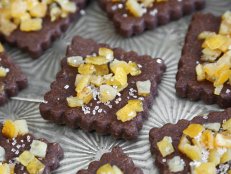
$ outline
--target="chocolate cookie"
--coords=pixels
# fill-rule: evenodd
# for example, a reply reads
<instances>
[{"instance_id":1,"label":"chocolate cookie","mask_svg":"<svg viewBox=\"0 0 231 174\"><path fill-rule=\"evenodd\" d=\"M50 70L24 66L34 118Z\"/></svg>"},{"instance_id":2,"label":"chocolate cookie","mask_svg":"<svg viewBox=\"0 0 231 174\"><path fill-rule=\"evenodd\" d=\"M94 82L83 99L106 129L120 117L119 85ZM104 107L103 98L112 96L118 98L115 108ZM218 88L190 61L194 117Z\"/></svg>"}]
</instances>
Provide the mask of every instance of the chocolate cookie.
<instances>
[{"instance_id":1,"label":"chocolate cookie","mask_svg":"<svg viewBox=\"0 0 231 174\"><path fill-rule=\"evenodd\" d=\"M11 36L6 36L0 33L0 39L1 39L5 40L8 44L14 45L18 47L29 54L32 58L37 58L42 55L44 51L50 47L53 41L57 39L62 33L66 31L68 27L71 23L72 22L79 17L80 13L81 10L85 7L86 3L87 0L71 0L76 3L77 9L75 13L70 13L67 17L59 19L53 22L51 22L51 20L49 16L45 17L43 21L43 25L41 30L37 31L29 32L24 32L18 29L14 31L9 35Z\"/></svg>"},{"instance_id":2,"label":"chocolate cookie","mask_svg":"<svg viewBox=\"0 0 231 174\"><path fill-rule=\"evenodd\" d=\"M0 151L1 160L0 158L1 163L5 164L10 166L11 170L14 170L14 173L19 174L30 174L32 171L37 172L37 169L43 174L49 174L54 170L59 167L59 162L64 157L64 153L60 145L56 143L51 143L44 139L37 139L30 133L28 131L27 125L25 120L18 120L15 122L8 120L3 124L0 124L0 143L1 153ZM4 130L8 128L13 132L12 124L21 127L17 130L26 130L25 133L20 132L16 137L9 137L10 133ZM31 159L25 158L32 155L35 161L39 163L34 166L31 164L35 162ZM43 149L44 151L44 157L41 156ZM4 167L0 165L0 172ZM31 171L27 171L29 167ZM25 163L28 163L26 167ZM45 149L43 148L45 144ZM22 153L24 155L24 159L23 157ZM37 168L41 167L40 169ZM6 167L8 166L3 166Z\"/></svg>"},{"instance_id":3,"label":"chocolate cookie","mask_svg":"<svg viewBox=\"0 0 231 174\"><path fill-rule=\"evenodd\" d=\"M217 123L221 123L221 124L225 121L231 119L231 109L228 109L222 112L212 112L210 113L206 116L198 116L194 118L194 119L190 121L186 120L181 120L179 121L175 124L171 124L169 123L160 128L152 128L149 134L149 138L151 146L151 150L152 154L155 154L155 159L156 157L155 163L159 170L161 174L168 174L175 173L182 174L189 173L191 170L190 162L191 160L179 151L178 147L184 130L191 124L200 124ZM172 141L172 145L174 149L173 153L165 157L163 157L159 150L157 143L161 141L165 136L171 137ZM178 172L171 172L170 170L167 162L175 156L179 156L184 163L184 168L182 171ZM230 165L225 165L228 166L227 170L227 172L230 166Z\"/></svg>"},{"instance_id":4,"label":"chocolate cookie","mask_svg":"<svg viewBox=\"0 0 231 174\"><path fill-rule=\"evenodd\" d=\"M192 13L193 11L203 9L205 6L205 0L169 0L165 2L158 2L154 3L152 7L147 7L147 12L140 17L135 17L129 13L125 6L125 0L112 2L112 0L100 0L100 4L114 23L115 27L119 34L126 37L139 34L146 30L150 30L155 28L159 25L165 25L171 21L176 20L180 18L185 15Z\"/></svg>"},{"instance_id":5,"label":"chocolate cookie","mask_svg":"<svg viewBox=\"0 0 231 174\"><path fill-rule=\"evenodd\" d=\"M141 74L137 76L128 76L128 87L123 90L119 95L118 98L106 104L100 102L95 100L83 107L79 107L73 108L69 107L66 99L70 96L75 96L75 81L77 73L77 68L70 67L67 63L67 58L71 56L79 56L86 57L87 55L91 55L98 52L99 48L104 47L110 48L109 46L104 44L98 44L92 40L87 40L80 37L76 36L67 50L67 56L68 57L64 58L61 63L62 70L57 74L56 79L51 85L51 90L44 95L45 103L40 104L40 112L43 118L59 124L65 124L70 127L75 128L81 127L80 128L87 131L95 131L102 134L111 134L117 138L123 138L129 140L137 138L139 130L142 128L143 122L148 117L148 110L152 105L154 97L157 93L157 85L160 81L162 75L165 70L165 65L161 59L153 59L149 56L139 56L134 52L126 52L119 48L112 49L114 52L114 57L118 60L122 60L127 62L131 61L135 62L140 66ZM129 99L138 99L135 81L140 80L150 80L150 94L142 98L143 106L143 111L136 114L136 117L129 121L123 122L118 120L116 116L117 111L127 103Z\"/></svg>"},{"instance_id":6,"label":"chocolate cookie","mask_svg":"<svg viewBox=\"0 0 231 174\"><path fill-rule=\"evenodd\" d=\"M28 82L26 77L18 66L14 64L8 55L4 52L0 52L0 64L1 68L4 68L1 70L7 71L7 73L5 77L0 77L0 105L2 105L7 102L7 101L9 98L17 95L19 91L27 87Z\"/></svg>"},{"instance_id":7,"label":"chocolate cookie","mask_svg":"<svg viewBox=\"0 0 231 174\"><path fill-rule=\"evenodd\" d=\"M110 164L111 165L116 166L125 174L143 174L142 170L134 165L134 164L131 158L130 158L125 154L123 152L121 148L119 147L114 147L112 150L112 152L103 154L100 160L99 161L95 161L89 164L89 165L88 169L78 171L77 174L95 174L99 168L106 164Z\"/></svg>"},{"instance_id":8,"label":"chocolate cookie","mask_svg":"<svg viewBox=\"0 0 231 174\"><path fill-rule=\"evenodd\" d=\"M199 14L194 15L186 37L185 42L183 49L181 58L179 62L177 75L176 78L176 92L178 96L189 99L193 101L202 100L207 104L212 104L217 103L221 108L226 108L231 106L231 96L230 94L231 86L225 83L220 95L214 95L214 88L213 83L206 80L204 81L197 81L196 71L195 69L197 64L200 60L202 52L202 41L198 39L198 35L202 32L207 31L218 32L221 22L221 17L217 17L211 14Z\"/></svg>"}]
</instances>

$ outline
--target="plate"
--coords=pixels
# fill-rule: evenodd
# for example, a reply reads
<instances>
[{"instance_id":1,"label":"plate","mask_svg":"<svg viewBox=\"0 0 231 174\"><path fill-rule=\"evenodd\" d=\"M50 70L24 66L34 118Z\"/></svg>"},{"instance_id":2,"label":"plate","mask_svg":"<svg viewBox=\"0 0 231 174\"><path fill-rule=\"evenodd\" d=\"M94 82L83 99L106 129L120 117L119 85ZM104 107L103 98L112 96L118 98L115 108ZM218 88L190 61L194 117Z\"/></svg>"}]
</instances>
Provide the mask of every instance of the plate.
<instances>
[{"instance_id":1,"label":"plate","mask_svg":"<svg viewBox=\"0 0 231 174\"><path fill-rule=\"evenodd\" d=\"M190 119L199 114L203 114L220 109L215 105L206 105L201 102L192 102L182 99L176 97L174 87L178 61L180 57L185 35L191 18L191 16L184 17L180 20L158 28L153 31L148 31L138 36L126 39L116 34L112 23L98 5L98 1L93 0L86 10L86 14L82 16L80 20L70 26L67 32L48 49L42 57L36 60L32 60L28 55L23 53L16 48L7 46L7 50L14 60L22 69L28 77L30 86L7 104L0 108L0 122L6 118L17 119L26 119L30 129L35 135L59 142L65 150L65 157L62 161L59 169L53 172L55 174L74 174L79 170L87 167L90 162L99 159L103 153L110 151L113 146L118 145L131 157L137 166L141 167L145 174L159 174L154 164L154 157L151 156L148 136L149 130L153 127L159 127L167 123L175 123L180 119ZM126 50L133 50L139 53L140 55L147 54L153 57L159 57L165 60L167 66L167 70L163 77L162 82L159 87L158 94L151 110L149 119L145 122L138 139L135 141L129 142L122 140L116 140L109 136L102 136L95 133L87 133L81 130L75 130L62 126L57 126L42 119L39 113L39 103L43 101L43 96L45 92L49 90L49 85L54 79L56 74L60 68L60 60L64 57L66 48L71 41L72 36L79 35L85 38L90 38L102 43L106 43L114 47L120 47ZM210 12L217 15L221 15L227 10L231 8L231 0L207 0L207 6L203 12Z\"/></svg>"}]
</instances>

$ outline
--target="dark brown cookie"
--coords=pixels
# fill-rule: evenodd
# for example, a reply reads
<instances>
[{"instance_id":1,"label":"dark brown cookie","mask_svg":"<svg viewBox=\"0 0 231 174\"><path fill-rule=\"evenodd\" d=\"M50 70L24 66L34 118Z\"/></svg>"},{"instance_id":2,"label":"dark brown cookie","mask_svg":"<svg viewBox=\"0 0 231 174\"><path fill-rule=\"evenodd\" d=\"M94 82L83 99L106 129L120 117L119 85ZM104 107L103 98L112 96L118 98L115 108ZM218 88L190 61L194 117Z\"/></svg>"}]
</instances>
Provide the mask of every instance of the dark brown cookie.
<instances>
[{"instance_id":1,"label":"dark brown cookie","mask_svg":"<svg viewBox=\"0 0 231 174\"><path fill-rule=\"evenodd\" d=\"M0 80L0 105L2 105L7 102L7 101L9 98L17 95L19 91L27 87L28 82L26 77L18 66L14 64L8 55L4 52L0 53L0 66L1 66L8 69L9 71L6 76L7 77L1 77Z\"/></svg>"},{"instance_id":2,"label":"dark brown cookie","mask_svg":"<svg viewBox=\"0 0 231 174\"><path fill-rule=\"evenodd\" d=\"M134 165L132 159L125 154L123 152L121 148L119 147L114 147L112 150L112 152L103 154L100 160L99 161L95 161L89 164L89 165L88 169L78 171L77 174L96 174L96 171L102 166L109 163L111 165L115 165L125 174L143 174L142 170Z\"/></svg>"},{"instance_id":3,"label":"dark brown cookie","mask_svg":"<svg viewBox=\"0 0 231 174\"><path fill-rule=\"evenodd\" d=\"M167 160L172 158L175 156L180 156L185 162L185 166L183 171L181 172L175 172L178 174L184 174L190 172L190 167L189 163L190 161L186 156L179 152L178 147L179 142L182 136L182 134L183 130L187 128L191 123L198 123L198 124L223 122L223 120L227 120L231 118L231 109L228 109L222 112L212 112L207 115L209 116L199 116L195 117L192 121L182 120L178 121L178 123L174 124L169 123L160 128L152 128L149 134L149 138L151 145L151 150L152 154L155 154L155 163L159 170L161 174L170 174L174 173L170 171L168 167ZM164 136L170 136L172 139L172 143L175 150L173 154L166 156L168 157L163 158L157 146L157 142L161 141L162 140Z\"/></svg>"},{"instance_id":4,"label":"dark brown cookie","mask_svg":"<svg viewBox=\"0 0 231 174\"><path fill-rule=\"evenodd\" d=\"M125 8L125 4L124 0L122 2L114 3L110 0L99 0L102 7L106 12L109 17L114 23L115 27L119 34L126 37L139 34L146 30L150 30L155 28L159 25L163 25L168 23L171 21L179 19L183 16L192 13L193 11L203 9L205 6L205 0L168 0L167 2L155 3L152 7L147 9L147 13L140 17L135 17L128 13Z\"/></svg>"},{"instance_id":5,"label":"dark brown cookie","mask_svg":"<svg viewBox=\"0 0 231 174\"><path fill-rule=\"evenodd\" d=\"M43 174L49 174L54 170L59 167L59 163L62 158L63 158L64 154L63 150L59 144L55 143L51 143L49 142L45 139L37 139L31 134L26 134L22 136L19 136L14 139L7 139L4 135L3 137L2 131L1 131L0 132L0 146L4 148L5 150L5 154L6 162L9 163L14 163L16 157L17 157L23 152L26 150L30 150L30 146L33 141L34 140L38 140L46 143L47 145L47 150L45 158L40 160L45 166L45 168L43 172ZM18 162L17 163L14 169L14 173L19 174L29 174L26 168ZM3 130L2 129L2 124L0 124L0 130Z\"/></svg>"},{"instance_id":6,"label":"dark brown cookie","mask_svg":"<svg viewBox=\"0 0 231 174\"><path fill-rule=\"evenodd\" d=\"M69 16L65 18L60 19L54 22L51 22L50 17L46 17L43 22L43 26L41 30L32 32L24 32L19 30L19 29L14 31L11 35L7 37L3 35L2 36L0 32L0 40L1 38L4 40L8 43L12 45L14 45L18 47L29 54L32 58L37 58L42 55L44 51L50 47L52 42L58 38L62 33L66 31L71 22L79 17L80 13L81 10L85 7L87 0L71 0L75 2L77 7L77 11L73 14L69 14Z\"/></svg>"},{"instance_id":7,"label":"dark brown cookie","mask_svg":"<svg viewBox=\"0 0 231 174\"><path fill-rule=\"evenodd\" d=\"M139 56L134 52L126 52L119 48L114 48L114 55L118 60L133 61L142 66L140 75L128 77L128 87L121 92L121 101L117 105L113 99L111 107L102 103L98 104L95 100L88 104L92 110L95 106L102 108L103 112L96 112L96 114L91 110L88 114L85 115L81 107L73 108L68 107L66 98L72 95L73 97L76 94L74 85L77 72L75 68L70 67L67 63L67 58L64 58L61 63L62 68L60 72L57 74L56 79L51 85L51 90L45 94L45 101L47 102L40 105L40 112L43 118L59 124L65 124L73 128L80 128L87 131L95 131L104 134L112 134L114 137L119 138L132 139L137 138L139 130L142 128L143 122L148 117L148 109L152 104L154 97L157 93L157 86L165 69L164 62L160 59L153 59L149 56ZM116 119L116 112L126 104L128 100L133 98L131 89L136 89L136 85L134 82L139 80L151 80L151 95L144 97L143 103L144 111L140 113L133 119L124 123ZM67 56L78 55L84 57L97 53L100 47L109 47L104 44L98 44L92 40L87 40L77 36L73 39L72 43L67 50Z\"/></svg>"},{"instance_id":8,"label":"dark brown cookie","mask_svg":"<svg viewBox=\"0 0 231 174\"><path fill-rule=\"evenodd\" d=\"M202 52L202 41L198 40L198 36L201 32L205 31L209 31L218 32L220 25L221 21L221 17L217 17L210 14L201 14L199 13L194 15L186 37L185 42L183 49L181 58L179 62L177 75L176 78L176 92L178 96L186 98L193 101L203 100L207 104L212 104L217 103L221 108L226 108L231 106L231 95L230 91L231 89L231 85L225 84L222 90L220 95L214 95L214 87L212 82L206 81L199 82L197 80L195 68L200 59Z\"/></svg>"}]
</instances>

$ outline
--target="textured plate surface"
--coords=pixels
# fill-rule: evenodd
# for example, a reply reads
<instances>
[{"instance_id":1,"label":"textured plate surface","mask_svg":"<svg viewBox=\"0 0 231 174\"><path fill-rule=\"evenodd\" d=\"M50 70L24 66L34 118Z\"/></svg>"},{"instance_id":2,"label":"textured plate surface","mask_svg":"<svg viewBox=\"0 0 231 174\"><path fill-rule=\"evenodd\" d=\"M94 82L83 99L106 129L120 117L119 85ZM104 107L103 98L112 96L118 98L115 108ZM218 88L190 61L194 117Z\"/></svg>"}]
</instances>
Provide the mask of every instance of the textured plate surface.
<instances>
[{"instance_id":1,"label":"textured plate surface","mask_svg":"<svg viewBox=\"0 0 231 174\"><path fill-rule=\"evenodd\" d=\"M29 77L29 88L23 91L9 103L0 108L0 121L7 118L22 118L27 119L30 130L38 136L42 136L51 140L60 142L65 152L65 158L61 163L61 167L53 173L58 174L75 174L79 169L87 167L90 162L100 158L101 154L110 150L113 146L118 145L133 159L135 163L142 168L145 174L158 174L156 167L153 165L154 159L151 155L149 149L148 132L153 127L159 127L169 122L174 123L183 118L190 119L197 115L220 109L215 105L209 106L199 102L191 102L186 100L180 99L175 96L175 76L177 69L177 64L180 56L185 34L190 20L190 16L184 18L180 20L159 28L153 31L149 31L139 36L125 39L115 33L113 24L100 9L96 1L92 0L84 15L77 23L73 24L63 36L53 44L52 48L48 49L40 59L36 60L31 60L27 55L12 47L7 47L8 51L15 61ZM141 54L147 54L153 57L160 57L164 59L167 66L167 70L158 89L159 94L154 103L150 113L150 117L145 123L137 141L130 142L122 141L117 141L108 136L100 136L95 133L86 133L80 130L74 130L61 126L57 126L42 119L38 111L39 102L43 101L43 94L49 90L49 85L53 80L60 67L60 59L64 56L66 48L74 35L79 35L86 38L91 38L99 42L104 42L109 44L113 47L121 47L126 50L133 50ZM231 0L207 0L207 6L204 11L218 15L231 8Z\"/></svg>"}]
</instances>

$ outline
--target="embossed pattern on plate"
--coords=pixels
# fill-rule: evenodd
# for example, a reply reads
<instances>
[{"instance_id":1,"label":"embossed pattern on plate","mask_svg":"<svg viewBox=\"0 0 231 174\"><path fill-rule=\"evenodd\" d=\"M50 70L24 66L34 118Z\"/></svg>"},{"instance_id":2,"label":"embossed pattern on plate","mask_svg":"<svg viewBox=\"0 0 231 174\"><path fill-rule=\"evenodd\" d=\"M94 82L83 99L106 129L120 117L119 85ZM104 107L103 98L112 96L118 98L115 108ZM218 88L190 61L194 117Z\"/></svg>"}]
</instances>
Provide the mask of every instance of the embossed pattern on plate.
<instances>
[{"instance_id":1,"label":"embossed pattern on plate","mask_svg":"<svg viewBox=\"0 0 231 174\"><path fill-rule=\"evenodd\" d=\"M145 174L159 174L156 168L153 164L154 160L149 150L149 145L148 134L150 129L155 126L159 127L169 122L174 123L183 118L190 119L199 114L203 114L213 110L220 110L216 105L206 105L201 102L191 102L184 99L180 99L175 96L175 75L177 70L177 66L188 25L190 21L190 16L185 17L180 20L158 28L153 31L148 31L138 36L125 39L115 33L113 24L101 10L96 1L92 0L89 6L86 10L86 14L79 21L72 25L64 35L54 43L52 47L46 51L44 55L38 60L33 60L16 48L7 47L8 52L28 76L29 80L29 88L23 91L9 103L0 108L0 121L7 118L22 118L27 120L30 130L38 136L42 136L53 141L60 142L65 152L65 157L61 164L60 168L53 173L58 174L75 174L80 168L86 168L91 161L99 159L102 153L109 151L113 146L118 145L133 159L135 163L142 168ZM147 54L153 57L160 57L164 59L167 66L167 70L158 89L159 94L154 103L150 113L150 117L145 123L138 139L132 142L128 142L121 140L116 140L108 136L102 136L95 133L86 133L81 130L75 130L62 126L58 126L43 120L40 115L38 110L39 102L43 101L43 94L49 90L49 85L54 79L56 74L60 68L60 61L65 54L66 46L70 43L71 39L75 35L79 35L86 38L91 38L99 42L110 44L113 47L121 47L126 50L133 50L141 54ZM207 6L204 11L218 15L231 8L231 0L207 0Z\"/></svg>"}]
</instances>

